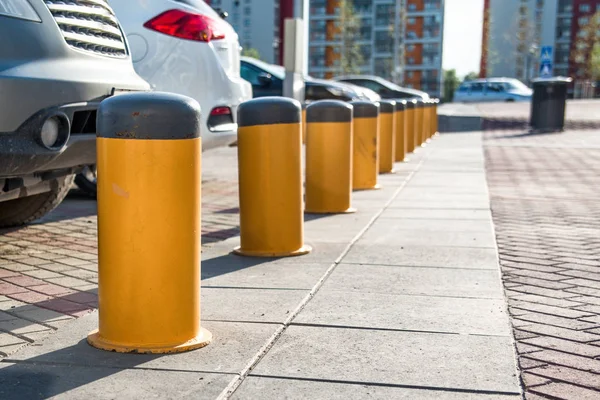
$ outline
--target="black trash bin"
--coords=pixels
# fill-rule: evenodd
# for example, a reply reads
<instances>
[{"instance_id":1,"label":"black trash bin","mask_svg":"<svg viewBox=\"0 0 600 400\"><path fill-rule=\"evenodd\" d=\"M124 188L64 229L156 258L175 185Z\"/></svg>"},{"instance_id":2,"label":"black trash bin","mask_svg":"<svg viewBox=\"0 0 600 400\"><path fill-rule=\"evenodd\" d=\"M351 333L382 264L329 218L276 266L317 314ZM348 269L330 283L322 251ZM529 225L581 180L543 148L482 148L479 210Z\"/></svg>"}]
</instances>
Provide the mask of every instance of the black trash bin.
<instances>
[{"instance_id":1,"label":"black trash bin","mask_svg":"<svg viewBox=\"0 0 600 400\"><path fill-rule=\"evenodd\" d=\"M533 95L531 103L531 109L530 124L533 131L538 132L545 132L562 131L564 127L567 93L568 86L572 80L571 78L559 77L551 78L539 78L533 80Z\"/></svg>"}]
</instances>

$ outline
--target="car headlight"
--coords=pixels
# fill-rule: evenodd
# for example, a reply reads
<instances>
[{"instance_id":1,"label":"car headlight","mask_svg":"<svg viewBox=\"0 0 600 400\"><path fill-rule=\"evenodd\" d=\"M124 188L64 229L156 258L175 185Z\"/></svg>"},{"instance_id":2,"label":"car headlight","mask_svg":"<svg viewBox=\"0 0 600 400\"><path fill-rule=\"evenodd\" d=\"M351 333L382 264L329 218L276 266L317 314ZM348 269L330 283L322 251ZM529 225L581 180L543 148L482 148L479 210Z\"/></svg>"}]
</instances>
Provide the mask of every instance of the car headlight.
<instances>
[{"instance_id":1,"label":"car headlight","mask_svg":"<svg viewBox=\"0 0 600 400\"><path fill-rule=\"evenodd\" d=\"M0 16L5 16L33 21L38 22L42 22L39 16L27 0L0 0Z\"/></svg>"}]
</instances>

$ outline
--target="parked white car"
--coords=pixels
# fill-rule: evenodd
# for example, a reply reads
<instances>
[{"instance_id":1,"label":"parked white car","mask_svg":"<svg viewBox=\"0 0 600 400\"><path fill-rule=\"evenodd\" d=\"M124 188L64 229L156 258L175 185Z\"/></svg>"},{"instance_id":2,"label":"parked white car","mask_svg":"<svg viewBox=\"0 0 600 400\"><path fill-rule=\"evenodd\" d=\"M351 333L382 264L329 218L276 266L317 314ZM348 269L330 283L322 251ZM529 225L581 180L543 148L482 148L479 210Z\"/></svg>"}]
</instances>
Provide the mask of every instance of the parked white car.
<instances>
[{"instance_id":1,"label":"parked white car","mask_svg":"<svg viewBox=\"0 0 600 400\"><path fill-rule=\"evenodd\" d=\"M211 7L201 0L109 0L120 21L129 43L136 72L149 83L154 90L172 92L188 96L198 101L201 106L201 131L204 150L227 145L235 141L237 133L237 109L240 103L252 98L252 89L250 84L240 77L240 47L237 34L231 25L221 18Z\"/></svg>"},{"instance_id":2,"label":"parked white car","mask_svg":"<svg viewBox=\"0 0 600 400\"><path fill-rule=\"evenodd\" d=\"M479 79L463 82L454 94L454 102L523 102L521 101L530 102L533 91L520 81L516 79L508 78L489 78L487 79Z\"/></svg>"}]
</instances>

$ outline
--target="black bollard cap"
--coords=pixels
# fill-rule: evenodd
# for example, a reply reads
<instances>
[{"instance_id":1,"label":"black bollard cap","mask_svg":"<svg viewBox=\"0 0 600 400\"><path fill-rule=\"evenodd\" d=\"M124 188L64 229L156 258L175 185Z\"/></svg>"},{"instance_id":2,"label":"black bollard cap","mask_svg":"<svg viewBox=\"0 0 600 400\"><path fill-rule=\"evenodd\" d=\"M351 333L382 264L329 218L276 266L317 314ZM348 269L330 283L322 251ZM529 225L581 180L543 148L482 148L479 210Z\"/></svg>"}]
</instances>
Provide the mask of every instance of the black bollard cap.
<instances>
[{"instance_id":1,"label":"black bollard cap","mask_svg":"<svg viewBox=\"0 0 600 400\"><path fill-rule=\"evenodd\" d=\"M302 106L299 101L288 98L272 96L274 97L263 97L250 100L243 103L238 107L238 126L243 127L264 125L281 124L300 123Z\"/></svg>"},{"instance_id":2,"label":"black bollard cap","mask_svg":"<svg viewBox=\"0 0 600 400\"><path fill-rule=\"evenodd\" d=\"M396 111L403 111L407 109L407 104L408 104L407 100L396 100Z\"/></svg>"},{"instance_id":3,"label":"black bollard cap","mask_svg":"<svg viewBox=\"0 0 600 400\"><path fill-rule=\"evenodd\" d=\"M97 114L97 137L101 138L122 139L167 140L187 139L200 137L200 107L197 101L191 98L177 94L160 92L133 92L107 98L100 103Z\"/></svg>"},{"instance_id":4,"label":"black bollard cap","mask_svg":"<svg viewBox=\"0 0 600 400\"><path fill-rule=\"evenodd\" d=\"M380 112L383 113L392 113L395 111L396 105L396 101L392 100L381 100L380 102L379 100L380 106Z\"/></svg>"},{"instance_id":5,"label":"black bollard cap","mask_svg":"<svg viewBox=\"0 0 600 400\"><path fill-rule=\"evenodd\" d=\"M353 118L376 118L379 114L379 102L359 101L353 101L349 103L353 106Z\"/></svg>"},{"instance_id":6,"label":"black bollard cap","mask_svg":"<svg viewBox=\"0 0 600 400\"><path fill-rule=\"evenodd\" d=\"M351 122L353 114L353 106L346 102L335 100L321 100L309 104L306 111L307 112L306 119L307 123L332 122Z\"/></svg>"}]
</instances>

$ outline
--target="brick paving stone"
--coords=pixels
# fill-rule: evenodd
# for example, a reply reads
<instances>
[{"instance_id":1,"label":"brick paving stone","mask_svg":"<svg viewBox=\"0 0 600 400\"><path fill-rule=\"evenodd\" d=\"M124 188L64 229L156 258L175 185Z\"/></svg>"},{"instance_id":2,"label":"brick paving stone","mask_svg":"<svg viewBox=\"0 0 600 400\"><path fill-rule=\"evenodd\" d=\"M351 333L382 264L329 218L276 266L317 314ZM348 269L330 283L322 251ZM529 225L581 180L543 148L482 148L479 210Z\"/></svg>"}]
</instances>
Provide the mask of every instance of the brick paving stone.
<instances>
[{"instance_id":1,"label":"brick paving stone","mask_svg":"<svg viewBox=\"0 0 600 400\"><path fill-rule=\"evenodd\" d=\"M577 283L571 283L566 281L558 282L554 281L550 281L528 277L522 276L517 276L515 277L503 277L505 281L515 283L534 286L551 289L564 289L573 287L577 286Z\"/></svg>"},{"instance_id":2,"label":"brick paving stone","mask_svg":"<svg viewBox=\"0 0 600 400\"><path fill-rule=\"evenodd\" d=\"M0 294L3 295L10 295L12 294L26 292L27 290L28 289L6 282L0 281Z\"/></svg>"},{"instance_id":3,"label":"brick paving stone","mask_svg":"<svg viewBox=\"0 0 600 400\"><path fill-rule=\"evenodd\" d=\"M33 266L22 264L15 263L14 261L9 262L11 263L2 264L1 267L2 268L6 270L17 272L28 271L34 270L37 269Z\"/></svg>"},{"instance_id":4,"label":"brick paving stone","mask_svg":"<svg viewBox=\"0 0 600 400\"><path fill-rule=\"evenodd\" d=\"M540 288L535 286L525 285L518 285L514 286L511 286L511 290L523 294L533 294L541 296L550 297L559 299L564 298L568 299L574 297L578 297L578 293L571 293L567 290L556 290L552 289Z\"/></svg>"},{"instance_id":5,"label":"brick paving stone","mask_svg":"<svg viewBox=\"0 0 600 400\"><path fill-rule=\"evenodd\" d=\"M19 301L30 304L48 300L53 297L47 295L41 294L35 291L27 290L26 292L11 294L8 297L12 298Z\"/></svg>"},{"instance_id":6,"label":"brick paving stone","mask_svg":"<svg viewBox=\"0 0 600 400\"><path fill-rule=\"evenodd\" d=\"M536 375L531 374L527 372L523 372L522 377L524 384L528 387L538 386L539 385L543 385L551 382L551 380L547 378Z\"/></svg>"},{"instance_id":7,"label":"brick paving stone","mask_svg":"<svg viewBox=\"0 0 600 400\"><path fill-rule=\"evenodd\" d=\"M519 365L528 371L522 373L526 399L600 399L600 392L593 390L600 376L600 361L593 359L600 356L600 326L594 326L600 323L600 203L595 192L600 185L600 131L571 131L555 135L519 135L510 131L497 130L484 133L484 142L487 176L503 281L507 288L510 315L518 329L513 329L519 352ZM552 381L545 384L539 384L530 375L537 375ZM532 363L546 363L550 365L533 367ZM532 347L545 349L533 352ZM589 142L595 145L581 145ZM532 265L543 266L536 269Z\"/></svg>"},{"instance_id":8,"label":"brick paving stone","mask_svg":"<svg viewBox=\"0 0 600 400\"><path fill-rule=\"evenodd\" d=\"M597 324L574 319L567 318L545 314L537 313L530 313L515 317L515 320L525 321L530 323L532 322L540 324L548 325L576 330L588 330L597 327Z\"/></svg>"},{"instance_id":9,"label":"brick paving stone","mask_svg":"<svg viewBox=\"0 0 600 400\"><path fill-rule=\"evenodd\" d=\"M544 336L539 336L534 338L524 339L519 342L521 344L527 344L540 348L559 351L585 357L595 358L600 356L600 348L588 344L584 344L568 340Z\"/></svg>"},{"instance_id":10,"label":"brick paving stone","mask_svg":"<svg viewBox=\"0 0 600 400\"><path fill-rule=\"evenodd\" d=\"M523 331L551 337L562 338L582 343L591 342L599 339L596 335L582 331L578 331L549 325L539 324L532 324L519 328Z\"/></svg>"},{"instance_id":11,"label":"brick paving stone","mask_svg":"<svg viewBox=\"0 0 600 400\"><path fill-rule=\"evenodd\" d=\"M7 346L15 345L19 344L23 344L27 343L26 341L8 333L6 333L0 332L0 352L2 347Z\"/></svg>"},{"instance_id":12,"label":"brick paving stone","mask_svg":"<svg viewBox=\"0 0 600 400\"><path fill-rule=\"evenodd\" d=\"M519 360L519 367L523 370L525 370L547 365L545 362L531 359L529 358L524 357L520 357Z\"/></svg>"},{"instance_id":13,"label":"brick paving stone","mask_svg":"<svg viewBox=\"0 0 600 400\"><path fill-rule=\"evenodd\" d=\"M21 286L25 287L32 286L40 285L45 283L44 281L24 275L19 275L17 276L5 278L3 280L10 283Z\"/></svg>"},{"instance_id":14,"label":"brick paving stone","mask_svg":"<svg viewBox=\"0 0 600 400\"><path fill-rule=\"evenodd\" d=\"M22 273L25 275L40 279L54 278L62 276L62 275L57 273L42 269L36 269L38 270L26 271Z\"/></svg>"},{"instance_id":15,"label":"brick paving stone","mask_svg":"<svg viewBox=\"0 0 600 400\"><path fill-rule=\"evenodd\" d=\"M545 314L560 316L567 318L579 318L594 315L593 311L582 310L580 309L588 306L581 306L575 309L564 308L546 305L538 303L534 303L512 300L510 300L509 303L511 309L529 311L533 311Z\"/></svg>"},{"instance_id":16,"label":"brick paving stone","mask_svg":"<svg viewBox=\"0 0 600 400\"><path fill-rule=\"evenodd\" d=\"M76 288L77 286L86 285L90 282L83 280L67 276L61 276L63 277L55 278L51 278L46 280L46 281L56 285L58 285L71 288Z\"/></svg>"},{"instance_id":17,"label":"brick paving stone","mask_svg":"<svg viewBox=\"0 0 600 400\"><path fill-rule=\"evenodd\" d=\"M559 399L570 400L574 399L579 400L598 400L600 393L596 391L564 383L558 383L554 382L549 384L540 386L532 387L531 391L539 394L553 396L554 399Z\"/></svg>"},{"instance_id":18,"label":"brick paving stone","mask_svg":"<svg viewBox=\"0 0 600 400\"><path fill-rule=\"evenodd\" d=\"M13 320L0 321L0 331L8 332L8 333L20 335L25 335L29 333L35 332L50 331L51 329L42 325L34 323L21 319L11 319Z\"/></svg>"},{"instance_id":19,"label":"brick paving stone","mask_svg":"<svg viewBox=\"0 0 600 400\"><path fill-rule=\"evenodd\" d=\"M541 367L528 370L528 373L568 383L573 383L580 386L586 387L590 389L600 389L600 375L588 372L562 366L549 365Z\"/></svg>"},{"instance_id":20,"label":"brick paving stone","mask_svg":"<svg viewBox=\"0 0 600 400\"><path fill-rule=\"evenodd\" d=\"M45 284L38 286L32 286L28 288L40 293L55 296L68 294L73 292L73 290L58 285L50 284Z\"/></svg>"}]
</instances>

